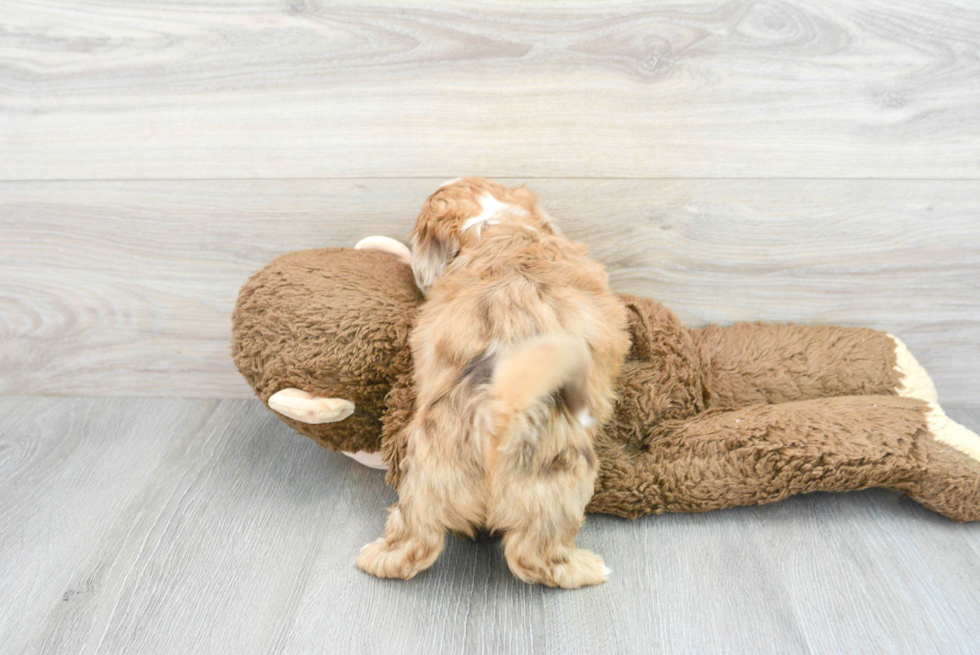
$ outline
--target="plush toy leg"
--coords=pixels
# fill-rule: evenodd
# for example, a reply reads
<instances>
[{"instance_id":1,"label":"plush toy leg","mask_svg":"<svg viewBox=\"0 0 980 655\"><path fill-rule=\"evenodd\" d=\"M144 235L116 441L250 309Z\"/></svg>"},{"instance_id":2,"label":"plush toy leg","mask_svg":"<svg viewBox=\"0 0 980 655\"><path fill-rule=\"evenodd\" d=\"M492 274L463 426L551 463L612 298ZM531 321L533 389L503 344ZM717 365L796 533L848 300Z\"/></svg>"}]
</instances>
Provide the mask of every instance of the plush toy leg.
<instances>
[{"instance_id":1,"label":"plush toy leg","mask_svg":"<svg viewBox=\"0 0 980 655\"><path fill-rule=\"evenodd\" d=\"M932 510L958 521L980 520L980 437L969 429L949 419L938 405L931 403L926 415L928 428L934 439L924 440L922 446L926 453L928 464L922 477L906 488L907 493L918 502Z\"/></svg>"},{"instance_id":2,"label":"plush toy leg","mask_svg":"<svg viewBox=\"0 0 980 655\"><path fill-rule=\"evenodd\" d=\"M864 328L741 323L726 327L712 326L691 330L691 336L700 348L708 368L708 407L742 407L754 404L773 403L847 395L892 394L933 402L937 400L935 387L928 375L900 340L887 333Z\"/></svg>"},{"instance_id":3,"label":"plush toy leg","mask_svg":"<svg viewBox=\"0 0 980 655\"><path fill-rule=\"evenodd\" d=\"M653 429L641 452L626 452L612 444L596 443L602 467L589 510L634 517L647 513L694 512L777 501L791 495L816 491L848 491L881 486L905 492L922 504L957 521L980 520L980 437L946 418L937 405L898 396L851 396L709 411L687 420L665 421Z\"/></svg>"}]
</instances>

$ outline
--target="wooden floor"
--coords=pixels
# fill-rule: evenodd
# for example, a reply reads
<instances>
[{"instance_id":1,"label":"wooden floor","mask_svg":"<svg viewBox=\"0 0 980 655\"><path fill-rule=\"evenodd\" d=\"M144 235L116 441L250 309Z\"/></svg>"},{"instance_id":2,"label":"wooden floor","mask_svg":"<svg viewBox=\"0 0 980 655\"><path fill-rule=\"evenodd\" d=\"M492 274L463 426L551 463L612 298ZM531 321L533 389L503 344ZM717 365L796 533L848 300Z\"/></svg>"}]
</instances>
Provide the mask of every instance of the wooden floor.
<instances>
[{"instance_id":1,"label":"wooden floor","mask_svg":"<svg viewBox=\"0 0 980 655\"><path fill-rule=\"evenodd\" d=\"M977 653L980 632L980 525L955 525L888 491L795 498L766 507L628 521L590 516L579 541L601 553L615 572L609 584L569 594L517 583L507 571L496 541L453 541L434 568L408 584L373 580L351 566L358 547L377 536L391 495L380 476L295 435L259 405L229 359L230 314L241 283L276 255L301 248L350 245L372 233L404 239L424 198L444 180L472 173L530 186L569 237L588 243L618 290L665 301L688 325L758 320L871 326L898 334L932 374L949 414L980 430L980 7L974 0L733 0L509 2L354 0L4 0L0 5L0 653L643 653Z\"/></svg>"},{"instance_id":2,"label":"wooden floor","mask_svg":"<svg viewBox=\"0 0 980 655\"><path fill-rule=\"evenodd\" d=\"M975 653L980 635L980 524L957 525L891 492L879 490L850 494L816 494L769 505L694 515L667 515L630 521L592 514L578 542L601 553L614 572L608 584L568 593L519 583L508 571L498 542L449 539L447 550L432 569L409 582L376 580L351 564L360 546L378 536L391 494L381 475L292 433L256 401L9 397L0 399L0 562L0 651L7 653L714 653ZM980 409L953 408L950 415L975 429L980 428Z\"/></svg>"}]
</instances>

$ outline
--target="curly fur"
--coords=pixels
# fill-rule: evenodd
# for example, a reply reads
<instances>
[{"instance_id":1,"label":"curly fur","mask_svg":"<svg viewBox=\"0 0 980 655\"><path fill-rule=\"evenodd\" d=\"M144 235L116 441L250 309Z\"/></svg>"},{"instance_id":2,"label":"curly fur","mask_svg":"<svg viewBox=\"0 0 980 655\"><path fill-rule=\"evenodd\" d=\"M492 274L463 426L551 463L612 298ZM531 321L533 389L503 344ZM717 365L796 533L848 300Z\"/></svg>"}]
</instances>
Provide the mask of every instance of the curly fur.
<instances>
[{"instance_id":1,"label":"curly fur","mask_svg":"<svg viewBox=\"0 0 980 655\"><path fill-rule=\"evenodd\" d=\"M377 576L409 578L436 561L446 530L471 536L480 528L503 534L505 553L510 569L524 581L573 588L606 580L602 558L575 547L574 539L593 491L597 465L593 442L597 423L606 422L613 410L613 385L628 349L625 309L608 288L604 268L585 257L585 248L558 235L530 192L472 178L445 185L426 201L413 234L415 279L428 294L411 337L418 399L416 413L405 430L399 503L390 510L383 537L363 550L355 563Z\"/></svg>"}]
</instances>

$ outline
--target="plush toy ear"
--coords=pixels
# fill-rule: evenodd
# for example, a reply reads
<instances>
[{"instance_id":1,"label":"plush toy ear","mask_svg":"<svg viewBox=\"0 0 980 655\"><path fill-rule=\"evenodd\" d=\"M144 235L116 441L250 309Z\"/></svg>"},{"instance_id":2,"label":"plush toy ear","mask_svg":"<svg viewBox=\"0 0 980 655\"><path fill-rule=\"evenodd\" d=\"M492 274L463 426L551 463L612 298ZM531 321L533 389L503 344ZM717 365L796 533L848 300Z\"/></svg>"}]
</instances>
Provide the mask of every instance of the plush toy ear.
<instances>
[{"instance_id":1,"label":"plush toy ear","mask_svg":"<svg viewBox=\"0 0 980 655\"><path fill-rule=\"evenodd\" d=\"M357 250L372 250L384 252L393 256L406 264L411 264L411 252L408 247L400 242L385 236L369 236L359 241L354 247Z\"/></svg>"},{"instance_id":2,"label":"plush toy ear","mask_svg":"<svg viewBox=\"0 0 980 655\"><path fill-rule=\"evenodd\" d=\"M412 234L412 269L418 287L423 293L427 293L429 289L444 270L450 261L458 254L460 246L457 236L446 230L438 230L435 224L421 221Z\"/></svg>"}]
</instances>

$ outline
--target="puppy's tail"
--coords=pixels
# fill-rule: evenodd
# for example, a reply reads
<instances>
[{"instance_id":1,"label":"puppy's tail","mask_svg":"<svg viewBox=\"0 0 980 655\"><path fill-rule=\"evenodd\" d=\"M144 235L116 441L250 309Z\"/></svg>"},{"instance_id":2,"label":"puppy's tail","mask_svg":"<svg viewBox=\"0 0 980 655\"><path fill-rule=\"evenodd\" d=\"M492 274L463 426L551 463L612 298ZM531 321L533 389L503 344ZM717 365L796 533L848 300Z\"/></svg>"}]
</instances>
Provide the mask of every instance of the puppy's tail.
<instances>
[{"instance_id":1,"label":"puppy's tail","mask_svg":"<svg viewBox=\"0 0 980 655\"><path fill-rule=\"evenodd\" d=\"M519 423L535 422L535 414L551 408L543 402L553 396L560 411L568 411L572 420L583 427L589 427L594 422L587 409L587 389L591 363L589 351L581 342L566 336L553 334L535 337L513 347L505 353L495 368L492 378L490 391L494 410L494 437L499 447L504 447L518 431L526 433L530 438L540 430L518 430ZM538 421L547 421L547 417L539 416Z\"/></svg>"}]
</instances>

